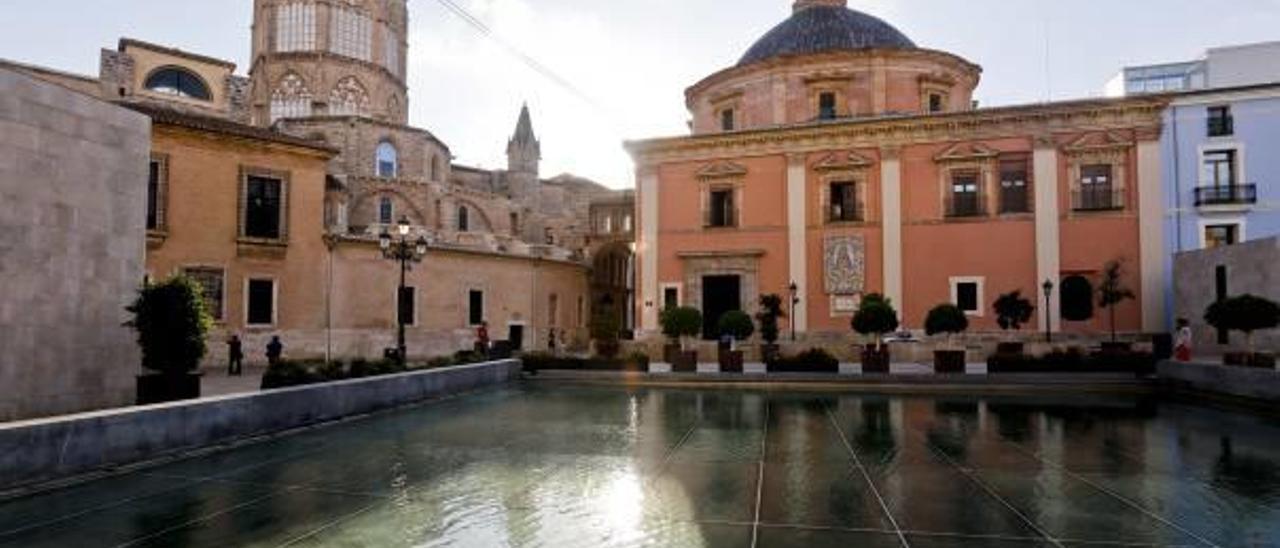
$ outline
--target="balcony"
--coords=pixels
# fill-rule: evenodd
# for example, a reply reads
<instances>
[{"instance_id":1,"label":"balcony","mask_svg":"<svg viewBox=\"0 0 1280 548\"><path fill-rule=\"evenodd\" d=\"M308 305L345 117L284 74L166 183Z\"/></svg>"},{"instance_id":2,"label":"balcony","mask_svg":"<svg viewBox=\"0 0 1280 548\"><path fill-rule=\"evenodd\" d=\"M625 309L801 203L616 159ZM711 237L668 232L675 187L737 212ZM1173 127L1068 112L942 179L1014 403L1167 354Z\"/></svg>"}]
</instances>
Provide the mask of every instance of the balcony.
<instances>
[{"instance_id":1,"label":"balcony","mask_svg":"<svg viewBox=\"0 0 1280 548\"><path fill-rule=\"evenodd\" d=\"M1115 211L1124 209L1124 191L1104 187L1091 189L1088 188L1074 191L1072 195L1072 210L1079 212L1092 212Z\"/></svg>"},{"instance_id":2,"label":"balcony","mask_svg":"<svg viewBox=\"0 0 1280 548\"><path fill-rule=\"evenodd\" d=\"M1255 184L1237 184L1235 185L1213 186L1198 187L1194 189L1194 198L1196 207L1223 205L1246 205L1257 204L1257 189Z\"/></svg>"}]
</instances>

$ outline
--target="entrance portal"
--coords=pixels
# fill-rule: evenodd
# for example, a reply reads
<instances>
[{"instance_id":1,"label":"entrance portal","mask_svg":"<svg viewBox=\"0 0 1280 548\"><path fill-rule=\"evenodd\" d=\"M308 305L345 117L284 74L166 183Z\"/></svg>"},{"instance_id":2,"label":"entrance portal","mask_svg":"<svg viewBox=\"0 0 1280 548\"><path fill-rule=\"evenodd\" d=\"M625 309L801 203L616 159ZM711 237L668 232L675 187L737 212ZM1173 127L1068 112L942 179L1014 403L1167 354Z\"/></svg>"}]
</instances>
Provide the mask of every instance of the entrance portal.
<instances>
[{"instance_id":1,"label":"entrance portal","mask_svg":"<svg viewBox=\"0 0 1280 548\"><path fill-rule=\"evenodd\" d=\"M714 340L719 337L718 328L719 319L727 312L741 310L741 276L731 275L729 276L704 276L702 286L703 337L707 340Z\"/></svg>"}]
</instances>

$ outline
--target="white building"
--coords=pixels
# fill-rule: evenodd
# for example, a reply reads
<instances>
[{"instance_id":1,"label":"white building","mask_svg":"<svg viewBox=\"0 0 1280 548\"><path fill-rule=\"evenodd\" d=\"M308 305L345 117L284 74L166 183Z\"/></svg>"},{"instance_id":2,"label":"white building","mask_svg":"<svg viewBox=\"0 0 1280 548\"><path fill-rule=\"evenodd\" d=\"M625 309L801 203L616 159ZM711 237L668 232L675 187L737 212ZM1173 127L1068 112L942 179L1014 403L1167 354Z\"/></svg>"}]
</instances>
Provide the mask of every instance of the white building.
<instances>
[{"instance_id":1,"label":"white building","mask_svg":"<svg viewBox=\"0 0 1280 548\"><path fill-rule=\"evenodd\" d=\"M1112 97L1140 94L1237 87L1280 82L1280 42L1266 42L1208 49L1203 57L1197 60L1128 67L1121 70L1106 86L1106 95Z\"/></svg>"}]
</instances>

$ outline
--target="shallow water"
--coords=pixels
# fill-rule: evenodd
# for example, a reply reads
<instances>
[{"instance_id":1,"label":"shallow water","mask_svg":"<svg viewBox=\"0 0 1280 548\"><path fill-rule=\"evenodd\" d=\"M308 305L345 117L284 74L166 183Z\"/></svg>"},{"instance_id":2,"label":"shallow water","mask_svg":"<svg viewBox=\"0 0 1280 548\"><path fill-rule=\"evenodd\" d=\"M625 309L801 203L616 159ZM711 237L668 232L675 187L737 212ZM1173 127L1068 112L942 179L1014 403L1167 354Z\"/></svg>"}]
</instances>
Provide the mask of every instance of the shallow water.
<instances>
[{"instance_id":1,"label":"shallow water","mask_svg":"<svg viewBox=\"0 0 1280 548\"><path fill-rule=\"evenodd\" d=\"M539 546L552 547L696 546L1062 546L1093 545L1277 546L1280 534L1280 425L1270 419L1131 396L905 397L858 394L560 387L533 385L499 389L0 504L0 546Z\"/></svg>"}]
</instances>

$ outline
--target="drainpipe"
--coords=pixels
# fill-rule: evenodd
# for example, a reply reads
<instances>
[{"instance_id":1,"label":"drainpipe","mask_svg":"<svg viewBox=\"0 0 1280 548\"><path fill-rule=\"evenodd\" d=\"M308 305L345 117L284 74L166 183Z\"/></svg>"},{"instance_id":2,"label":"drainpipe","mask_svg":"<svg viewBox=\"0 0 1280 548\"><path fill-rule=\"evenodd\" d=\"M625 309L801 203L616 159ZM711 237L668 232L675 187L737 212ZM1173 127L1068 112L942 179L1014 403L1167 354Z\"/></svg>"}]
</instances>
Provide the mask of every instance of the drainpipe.
<instances>
[{"instance_id":1,"label":"drainpipe","mask_svg":"<svg viewBox=\"0 0 1280 548\"><path fill-rule=\"evenodd\" d=\"M1171 131L1172 132L1174 191L1176 252L1183 252L1183 242L1182 199L1182 190L1180 170L1181 144L1179 137L1179 131L1178 118L1179 110L1177 105L1171 105L1172 126Z\"/></svg>"}]
</instances>

